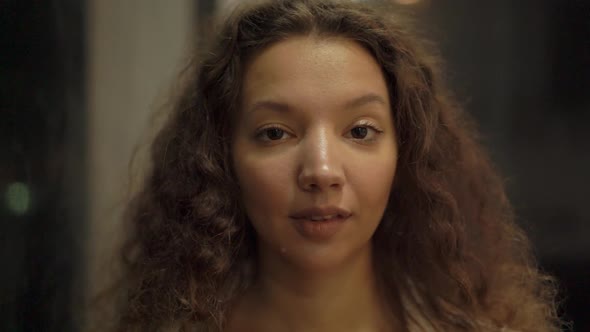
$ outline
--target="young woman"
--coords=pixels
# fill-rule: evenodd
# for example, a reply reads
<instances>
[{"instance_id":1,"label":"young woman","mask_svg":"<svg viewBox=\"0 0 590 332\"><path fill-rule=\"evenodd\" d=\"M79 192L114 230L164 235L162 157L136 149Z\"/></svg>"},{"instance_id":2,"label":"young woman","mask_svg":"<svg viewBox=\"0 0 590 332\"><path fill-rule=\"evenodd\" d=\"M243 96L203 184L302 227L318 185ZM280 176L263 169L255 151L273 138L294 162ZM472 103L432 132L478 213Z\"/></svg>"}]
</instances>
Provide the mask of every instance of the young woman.
<instances>
[{"instance_id":1,"label":"young woman","mask_svg":"<svg viewBox=\"0 0 590 332\"><path fill-rule=\"evenodd\" d=\"M262 2L242 7L225 20L204 59L195 59L188 71L189 80L151 148L151 168L143 187L129 206L127 217L134 227L127 245L127 296L118 329L128 331L558 331L551 279L537 270L526 236L516 225L501 180L475 138L475 131L442 84L435 60L388 10L340 1L283 0Z\"/></svg>"}]
</instances>

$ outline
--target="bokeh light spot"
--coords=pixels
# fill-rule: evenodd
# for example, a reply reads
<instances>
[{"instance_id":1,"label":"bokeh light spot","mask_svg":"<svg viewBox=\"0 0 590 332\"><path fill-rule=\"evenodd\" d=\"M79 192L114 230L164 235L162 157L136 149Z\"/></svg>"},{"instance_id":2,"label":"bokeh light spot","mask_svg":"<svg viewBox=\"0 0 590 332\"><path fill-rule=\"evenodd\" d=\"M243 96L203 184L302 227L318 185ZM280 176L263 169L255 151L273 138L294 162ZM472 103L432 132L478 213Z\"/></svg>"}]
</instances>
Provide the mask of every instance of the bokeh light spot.
<instances>
[{"instance_id":1,"label":"bokeh light spot","mask_svg":"<svg viewBox=\"0 0 590 332\"><path fill-rule=\"evenodd\" d=\"M7 206L9 210L16 215L23 215L29 210L30 206L30 191L27 185L20 182L14 182L8 186L5 197Z\"/></svg>"}]
</instances>

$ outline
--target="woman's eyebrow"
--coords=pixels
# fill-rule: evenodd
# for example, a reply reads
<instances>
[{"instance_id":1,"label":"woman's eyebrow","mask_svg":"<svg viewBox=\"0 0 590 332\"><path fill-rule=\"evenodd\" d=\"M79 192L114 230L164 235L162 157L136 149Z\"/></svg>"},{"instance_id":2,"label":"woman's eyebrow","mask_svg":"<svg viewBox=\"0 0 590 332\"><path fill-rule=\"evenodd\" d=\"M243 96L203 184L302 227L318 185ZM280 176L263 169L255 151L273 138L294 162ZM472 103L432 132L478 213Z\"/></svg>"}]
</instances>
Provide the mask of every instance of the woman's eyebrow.
<instances>
[{"instance_id":1,"label":"woman's eyebrow","mask_svg":"<svg viewBox=\"0 0 590 332\"><path fill-rule=\"evenodd\" d=\"M363 106L367 104L377 103L387 107L387 103L385 99L379 95L374 93L369 93L355 98L344 103L344 109L350 109L357 108ZM282 113L290 111L293 108L286 103L276 101L268 100L263 100L255 102L248 110L247 113L251 113L261 109L266 109Z\"/></svg>"},{"instance_id":2,"label":"woman's eyebrow","mask_svg":"<svg viewBox=\"0 0 590 332\"><path fill-rule=\"evenodd\" d=\"M370 93L353 99L349 101L345 104L345 108L349 109L353 108L357 108L371 103L377 103L387 107L387 103L385 99L379 95L374 93Z\"/></svg>"},{"instance_id":3,"label":"woman's eyebrow","mask_svg":"<svg viewBox=\"0 0 590 332\"><path fill-rule=\"evenodd\" d=\"M248 109L247 113L249 114L254 112L260 109L266 109L283 113L288 111L291 109L289 105L288 104L270 100L262 100L256 102Z\"/></svg>"}]
</instances>

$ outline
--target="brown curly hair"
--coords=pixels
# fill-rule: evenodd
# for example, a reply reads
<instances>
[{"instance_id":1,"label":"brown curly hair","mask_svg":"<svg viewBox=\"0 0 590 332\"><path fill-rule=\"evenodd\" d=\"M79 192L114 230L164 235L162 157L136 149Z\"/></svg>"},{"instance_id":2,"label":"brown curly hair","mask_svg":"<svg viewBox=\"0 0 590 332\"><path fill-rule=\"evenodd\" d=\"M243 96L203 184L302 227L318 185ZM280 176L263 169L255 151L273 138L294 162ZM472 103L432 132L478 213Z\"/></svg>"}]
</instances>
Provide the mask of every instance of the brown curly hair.
<instances>
[{"instance_id":1,"label":"brown curly hair","mask_svg":"<svg viewBox=\"0 0 590 332\"><path fill-rule=\"evenodd\" d=\"M556 313L554 284L552 278L541 273L535 263L528 239L516 223L501 180L476 138L476 129L442 84L438 61L390 10L345 1L275 0L241 6L225 19L202 57L195 56L185 73L188 78L165 124L151 146L151 166L143 186L128 206L126 217L133 227L126 248L126 300L121 312L119 330L156 331L175 325L178 330L222 330L233 303L249 285L256 238L241 205L238 185L231 165L231 137L245 69L250 59L272 44L293 36L309 35L345 37L358 43L371 52L385 75L390 95L399 148L398 170L386 212L373 238L375 266L383 292L400 320L406 331L420 322L440 331L469 331L498 330L504 327L521 331L558 331L560 322Z\"/></svg>"}]
</instances>

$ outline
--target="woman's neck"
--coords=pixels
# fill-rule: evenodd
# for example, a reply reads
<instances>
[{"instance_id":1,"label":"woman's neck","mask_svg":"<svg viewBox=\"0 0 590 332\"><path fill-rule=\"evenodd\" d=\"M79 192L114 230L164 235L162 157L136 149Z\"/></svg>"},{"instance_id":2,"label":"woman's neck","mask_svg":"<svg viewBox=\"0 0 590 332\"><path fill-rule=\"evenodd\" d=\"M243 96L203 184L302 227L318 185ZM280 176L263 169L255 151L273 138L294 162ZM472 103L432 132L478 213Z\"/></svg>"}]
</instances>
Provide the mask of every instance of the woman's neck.
<instances>
[{"instance_id":1,"label":"woman's neck","mask_svg":"<svg viewBox=\"0 0 590 332\"><path fill-rule=\"evenodd\" d=\"M391 326L388 318L389 312L378 289L372 261L371 248L364 251L338 266L324 269L304 269L298 268L277 257L259 257L258 276L255 282L237 306L229 325L229 330L252 331L384 331Z\"/></svg>"}]
</instances>

